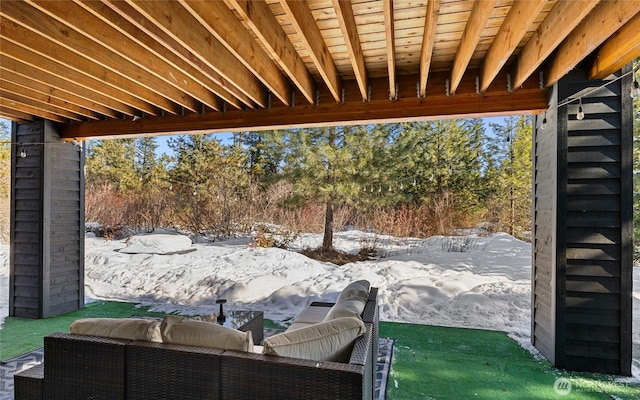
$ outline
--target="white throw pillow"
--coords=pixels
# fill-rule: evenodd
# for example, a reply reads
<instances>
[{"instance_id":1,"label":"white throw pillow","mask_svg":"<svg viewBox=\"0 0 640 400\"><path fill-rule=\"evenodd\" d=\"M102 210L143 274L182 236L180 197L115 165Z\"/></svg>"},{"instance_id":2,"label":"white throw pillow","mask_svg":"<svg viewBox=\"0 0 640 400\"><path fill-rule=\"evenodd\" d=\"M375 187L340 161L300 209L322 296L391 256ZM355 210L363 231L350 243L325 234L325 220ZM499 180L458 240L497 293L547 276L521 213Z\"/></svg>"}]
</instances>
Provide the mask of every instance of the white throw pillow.
<instances>
[{"instance_id":1,"label":"white throw pillow","mask_svg":"<svg viewBox=\"0 0 640 400\"><path fill-rule=\"evenodd\" d=\"M366 280L360 280L352 283L347 286L340 294L337 301L339 301L342 299L348 298L356 296L359 297L364 298L365 302L368 299L370 287L370 283Z\"/></svg>"},{"instance_id":2,"label":"white throw pillow","mask_svg":"<svg viewBox=\"0 0 640 400\"><path fill-rule=\"evenodd\" d=\"M253 341L251 331L245 332L222 326L212 322L198 321L185 317L170 315L164 316L160 329L163 342L168 343L187 345L221 349L226 350L235 350L249 352L253 351Z\"/></svg>"},{"instance_id":3,"label":"white throw pillow","mask_svg":"<svg viewBox=\"0 0 640 400\"><path fill-rule=\"evenodd\" d=\"M327 361L348 362L356 338L364 334L365 330L364 322L356 318L340 318L281 333L263 340L264 354L276 355L318 361Z\"/></svg>"},{"instance_id":4,"label":"white throw pillow","mask_svg":"<svg viewBox=\"0 0 640 400\"><path fill-rule=\"evenodd\" d=\"M74 321L69 327L71 334L76 334L134 340L138 340L158 342L162 342L158 322L152 319L130 318L85 318Z\"/></svg>"}]
</instances>

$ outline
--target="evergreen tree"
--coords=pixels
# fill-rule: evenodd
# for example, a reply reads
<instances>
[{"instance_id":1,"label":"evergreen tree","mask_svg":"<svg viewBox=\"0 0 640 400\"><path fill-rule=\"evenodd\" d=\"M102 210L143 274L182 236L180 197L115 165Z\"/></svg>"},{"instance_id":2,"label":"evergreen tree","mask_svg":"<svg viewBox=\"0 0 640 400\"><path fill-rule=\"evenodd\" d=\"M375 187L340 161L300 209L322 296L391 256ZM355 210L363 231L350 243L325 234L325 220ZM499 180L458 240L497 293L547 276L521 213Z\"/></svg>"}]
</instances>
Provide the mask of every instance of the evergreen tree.
<instances>
[{"instance_id":1,"label":"evergreen tree","mask_svg":"<svg viewBox=\"0 0 640 400\"><path fill-rule=\"evenodd\" d=\"M11 148L10 125L9 121L0 118L0 211L0 236L0 240L7 240L9 237L10 212L11 206L10 208L11 160Z\"/></svg>"},{"instance_id":2,"label":"evergreen tree","mask_svg":"<svg viewBox=\"0 0 640 400\"><path fill-rule=\"evenodd\" d=\"M95 143L91 143L87 150L86 160L85 164L86 168L86 177L87 185L98 183L109 183L116 191L124 194L129 190L139 187L139 179L136 169L136 139L109 139L107 140L101 140Z\"/></svg>"}]
</instances>

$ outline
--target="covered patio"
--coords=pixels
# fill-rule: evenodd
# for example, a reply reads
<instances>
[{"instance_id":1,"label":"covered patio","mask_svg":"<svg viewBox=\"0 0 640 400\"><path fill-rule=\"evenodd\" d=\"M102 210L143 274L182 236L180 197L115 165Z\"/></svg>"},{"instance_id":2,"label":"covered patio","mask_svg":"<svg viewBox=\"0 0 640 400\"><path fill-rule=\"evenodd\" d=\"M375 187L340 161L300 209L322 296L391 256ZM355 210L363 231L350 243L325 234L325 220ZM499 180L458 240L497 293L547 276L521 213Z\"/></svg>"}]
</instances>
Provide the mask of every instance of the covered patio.
<instances>
[{"instance_id":1,"label":"covered patio","mask_svg":"<svg viewBox=\"0 0 640 400\"><path fill-rule=\"evenodd\" d=\"M640 55L640 1L378 0L243 1L28 1L3 1L0 6L0 116L12 120L12 175L10 316L42 318L84 307L84 175L80 142L85 139L319 126L534 113L532 342L556 368L631 375L632 165L632 61Z\"/></svg>"}]
</instances>

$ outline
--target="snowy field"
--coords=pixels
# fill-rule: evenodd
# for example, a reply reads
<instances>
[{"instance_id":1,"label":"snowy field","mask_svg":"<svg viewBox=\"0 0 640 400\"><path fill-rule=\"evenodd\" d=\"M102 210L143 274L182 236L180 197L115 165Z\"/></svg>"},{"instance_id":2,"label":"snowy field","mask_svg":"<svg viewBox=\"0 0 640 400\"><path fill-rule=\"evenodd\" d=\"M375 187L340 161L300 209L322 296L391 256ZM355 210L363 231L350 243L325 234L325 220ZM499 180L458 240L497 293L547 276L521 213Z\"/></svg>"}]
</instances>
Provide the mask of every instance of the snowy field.
<instances>
[{"instance_id":1,"label":"snowy field","mask_svg":"<svg viewBox=\"0 0 640 400\"><path fill-rule=\"evenodd\" d=\"M382 320L423 324L486 329L504 331L533 353L530 343L531 271L531 245L506 234L495 234L490 236L457 238L434 237L427 239L398 238L355 231L335 233L334 245L337 249L356 253L363 245L376 247L383 256L376 260L339 266L310 259L296 252L273 248L252 247L250 238L234 239L213 243L193 244L181 236L152 235L145 237L136 236L130 241L112 241L91 237L86 238L85 283L87 301L99 299L128 301L151 305L153 310L191 314L210 311L218 298L227 298L227 307L263 310L266 318L286 323L312 301L334 301L343 287L353 280L366 279L379 289L380 316ZM633 331L634 354L633 381L640 381L640 268L634 268ZM0 243L0 321L8 314L8 245ZM318 247L322 239L320 235L302 235L290 246L293 250ZM464 251L452 251L463 245L469 247Z\"/></svg>"}]
</instances>

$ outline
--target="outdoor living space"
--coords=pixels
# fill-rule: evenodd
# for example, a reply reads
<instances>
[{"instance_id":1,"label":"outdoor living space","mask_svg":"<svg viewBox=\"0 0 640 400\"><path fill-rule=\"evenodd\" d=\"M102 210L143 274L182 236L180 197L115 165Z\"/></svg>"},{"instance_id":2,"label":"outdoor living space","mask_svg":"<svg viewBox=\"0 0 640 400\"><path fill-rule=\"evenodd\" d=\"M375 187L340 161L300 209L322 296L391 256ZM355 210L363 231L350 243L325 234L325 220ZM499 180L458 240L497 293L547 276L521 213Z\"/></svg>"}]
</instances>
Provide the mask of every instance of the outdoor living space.
<instances>
[{"instance_id":1,"label":"outdoor living space","mask_svg":"<svg viewBox=\"0 0 640 400\"><path fill-rule=\"evenodd\" d=\"M304 257L295 250L321 241L321 235L305 234L287 250L254 247L250 237L191 246L193 251L183 254L126 253L126 241L86 237L88 303L84 309L57 317L34 320L6 317L0 332L0 350L3 361L25 354L18 369L25 369L42 361L43 338L54 332L68 332L73 320L91 317L127 318L144 316L161 318L168 313L215 317L219 314L218 298L226 298L225 311L248 309L264 312L265 337L291 325L293 318L312 302L335 302L340 292L349 282L359 278L368 279L378 290L381 323L375 399L400 399L426 398L443 399L475 398L484 399L579 399L640 398L640 384L636 371L631 378L597 374L574 373L553 368L530 344L529 328L530 286L530 245L506 234L483 235L471 232L466 237L414 239L379 236L385 256L379 259L342 266L327 264ZM357 251L361 241L373 234L359 231L345 231L336 234L336 245L346 251ZM465 240L477 243L464 251L451 251L453 242ZM157 238L154 243L163 243L164 250L175 250L176 239ZM4 379L3 400L13 398L9 381ZM5 289L7 264L3 264L1 286ZM640 299L634 298L635 311L640 307ZM633 341L638 348L637 330ZM173 284L165 285L170 276ZM634 360L634 372L639 364Z\"/></svg>"}]
</instances>

